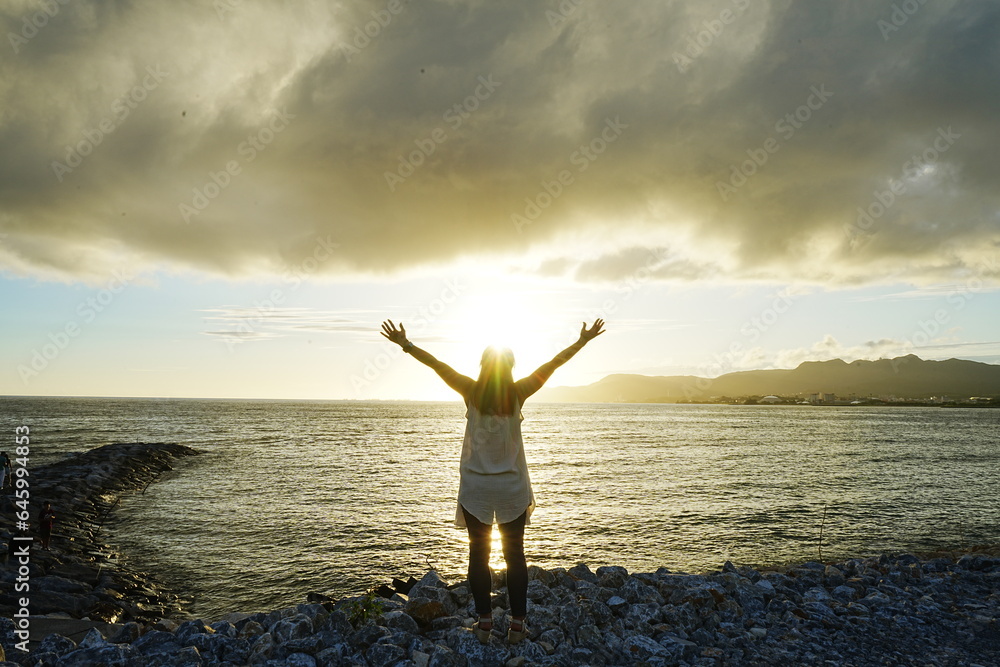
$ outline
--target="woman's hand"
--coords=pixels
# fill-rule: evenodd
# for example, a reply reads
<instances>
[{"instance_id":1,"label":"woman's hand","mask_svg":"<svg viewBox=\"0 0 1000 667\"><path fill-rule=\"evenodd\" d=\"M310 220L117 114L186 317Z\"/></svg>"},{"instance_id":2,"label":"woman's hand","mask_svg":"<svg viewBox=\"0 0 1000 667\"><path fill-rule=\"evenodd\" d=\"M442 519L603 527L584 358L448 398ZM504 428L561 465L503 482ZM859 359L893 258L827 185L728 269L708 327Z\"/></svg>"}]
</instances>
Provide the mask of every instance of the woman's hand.
<instances>
[{"instance_id":1,"label":"woman's hand","mask_svg":"<svg viewBox=\"0 0 1000 667\"><path fill-rule=\"evenodd\" d=\"M382 325L382 330L380 333L389 340L401 346L401 347L408 343L405 330L402 323L400 323L398 330L391 320L386 320Z\"/></svg>"},{"instance_id":2,"label":"woman's hand","mask_svg":"<svg viewBox=\"0 0 1000 667\"><path fill-rule=\"evenodd\" d=\"M604 332L603 328L604 320L600 318L597 318L592 327L588 329L585 322L583 321L580 335L580 339L586 343Z\"/></svg>"}]
</instances>

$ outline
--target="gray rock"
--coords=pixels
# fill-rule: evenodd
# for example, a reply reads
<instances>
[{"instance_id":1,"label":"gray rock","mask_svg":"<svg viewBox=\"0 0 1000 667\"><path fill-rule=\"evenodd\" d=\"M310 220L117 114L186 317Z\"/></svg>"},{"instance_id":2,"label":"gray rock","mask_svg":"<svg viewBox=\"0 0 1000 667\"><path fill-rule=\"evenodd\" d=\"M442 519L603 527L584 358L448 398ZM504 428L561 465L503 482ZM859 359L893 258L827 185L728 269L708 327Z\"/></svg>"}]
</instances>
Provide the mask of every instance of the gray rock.
<instances>
[{"instance_id":1,"label":"gray rock","mask_svg":"<svg viewBox=\"0 0 1000 667\"><path fill-rule=\"evenodd\" d=\"M265 634L266 630L260 623L254 620L251 620L241 626L238 632L238 637L249 638L255 638Z\"/></svg>"},{"instance_id":2,"label":"gray rock","mask_svg":"<svg viewBox=\"0 0 1000 667\"><path fill-rule=\"evenodd\" d=\"M440 575L436 570L429 570L419 581L416 585L419 586L425 586L441 588L447 588L448 584Z\"/></svg>"},{"instance_id":3,"label":"gray rock","mask_svg":"<svg viewBox=\"0 0 1000 667\"><path fill-rule=\"evenodd\" d=\"M560 628L550 628L541 633L539 640L544 642L554 647L558 647L565 641L566 633Z\"/></svg>"},{"instance_id":4,"label":"gray rock","mask_svg":"<svg viewBox=\"0 0 1000 667\"><path fill-rule=\"evenodd\" d=\"M316 633L297 639L291 639L281 645L290 653L307 653L310 655L315 655L327 647L320 633Z\"/></svg>"},{"instance_id":5,"label":"gray rock","mask_svg":"<svg viewBox=\"0 0 1000 667\"><path fill-rule=\"evenodd\" d=\"M604 566L597 569L598 584L603 587L616 589L623 585L628 578L629 574L626 568L618 566Z\"/></svg>"},{"instance_id":6,"label":"gray rock","mask_svg":"<svg viewBox=\"0 0 1000 667\"><path fill-rule=\"evenodd\" d=\"M611 611L615 613L624 613L628 607L628 601L620 596L614 596L608 600L606 604Z\"/></svg>"},{"instance_id":7,"label":"gray rock","mask_svg":"<svg viewBox=\"0 0 1000 667\"><path fill-rule=\"evenodd\" d=\"M134 642L139 638L141 630L139 624L135 622L129 622L122 625L116 633L109 638L109 643L122 644L130 644Z\"/></svg>"},{"instance_id":8,"label":"gray rock","mask_svg":"<svg viewBox=\"0 0 1000 667\"><path fill-rule=\"evenodd\" d=\"M826 585L830 587L834 587L845 584L846 579L845 575L839 569L832 565L827 565L824 571L824 580Z\"/></svg>"},{"instance_id":9,"label":"gray rock","mask_svg":"<svg viewBox=\"0 0 1000 667\"><path fill-rule=\"evenodd\" d=\"M313 656L303 653L290 653L284 660L284 664L288 667L317 667L317 661Z\"/></svg>"},{"instance_id":10,"label":"gray rock","mask_svg":"<svg viewBox=\"0 0 1000 667\"><path fill-rule=\"evenodd\" d=\"M389 628L413 634L419 633L419 629L417 621L409 615L401 611L393 611L383 615L381 620L384 625Z\"/></svg>"},{"instance_id":11,"label":"gray rock","mask_svg":"<svg viewBox=\"0 0 1000 667\"><path fill-rule=\"evenodd\" d=\"M106 667L126 667L131 651L127 647L111 644L98 647L82 648L67 653L60 658L60 667L92 667L99 665Z\"/></svg>"},{"instance_id":12,"label":"gray rock","mask_svg":"<svg viewBox=\"0 0 1000 667\"><path fill-rule=\"evenodd\" d=\"M258 637L252 645L248 658L248 662L252 664L255 663L265 662L275 656L278 645L272 634L269 632Z\"/></svg>"},{"instance_id":13,"label":"gray rock","mask_svg":"<svg viewBox=\"0 0 1000 667\"><path fill-rule=\"evenodd\" d=\"M655 657L670 657L670 651L649 637L638 635L633 635L628 637L624 641L624 647L628 654L640 659L645 660Z\"/></svg>"},{"instance_id":14,"label":"gray rock","mask_svg":"<svg viewBox=\"0 0 1000 667\"><path fill-rule=\"evenodd\" d=\"M165 654L158 654L146 662L147 667L200 667L203 663L202 657L196 647L190 646L169 655Z\"/></svg>"},{"instance_id":15,"label":"gray rock","mask_svg":"<svg viewBox=\"0 0 1000 667\"><path fill-rule=\"evenodd\" d=\"M839 600L847 602L857 598L858 594L857 590L851 586L841 585L834 588L831 593L833 597Z\"/></svg>"},{"instance_id":16,"label":"gray rock","mask_svg":"<svg viewBox=\"0 0 1000 667\"><path fill-rule=\"evenodd\" d=\"M312 621L309 617L302 614L297 614L288 618L278 621L270 628L270 632L277 643L282 644L294 639L300 639L313 633L313 628Z\"/></svg>"},{"instance_id":17,"label":"gray rock","mask_svg":"<svg viewBox=\"0 0 1000 667\"><path fill-rule=\"evenodd\" d=\"M589 568L585 563L579 563L566 572L572 577L576 579L585 581L596 585L598 582L598 576L593 572Z\"/></svg>"},{"instance_id":18,"label":"gray rock","mask_svg":"<svg viewBox=\"0 0 1000 667\"><path fill-rule=\"evenodd\" d=\"M220 660L238 665L247 664L251 650L251 644L249 640L245 638L228 637L223 635L216 635L215 642L215 654Z\"/></svg>"},{"instance_id":19,"label":"gray rock","mask_svg":"<svg viewBox=\"0 0 1000 667\"><path fill-rule=\"evenodd\" d=\"M54 633L47 636L41 641L37 650L40 652L50 652L61 655L72 651L78 648L76 643L71 639L61 635Z\"/></svg>"},{"instance_id":20,"label":"gray rock","mask_svg":"<svg viewBox=\"0 0 1000 667\"><path fill-rule=\"evenodd\" d=\"M156 630L152 630L143 635L133 642L132 646L136 651L146 655L150 655L159 652L168 652L179 649L180 645L174 640L174 635L168 632Z\"/></svg>"},{"instance_id":21,"label":"gray rock","mask_svg":"<svg viewBox=\"0 0 1000 667\"><path fill-rule=\"evenodd\" d=\"M377 643L370 647L366 653L366 658L373 667L388 667L406 658L407 652L403 647L388 643Z\"/></svg>"},{"instance_id":22,"label":"gray rock","mask_svg":"<svg viewBox=\"0 0 1000 667\"><path fill-rule=\"evenodd\" d=\"M471 631L462 631L453 636L453 646L455 653L468 659L471 665L501 665L512 657L509 649L505 641L500 641L494 638L487 644L482 644Z\"/></svg>"},{"instance_id":23,"label":"gray rock","mask_svg":"<svg viewBox=\"0 0 1000 667\"><path fill-rule=\"evenodd\" d=\"M45 576L35 577L31 577L31 584L32 592L38 591L55 592L76 595L89 593L93 590L92 586L82 582L58 576L50 575Z\"/></svg>"},{"instance_id":24,"label":"gray rock","mask_svg":"<svg viewBox=\"0 0 1000 667\"><path fill-rule=\"evenodd\" d=\"M208 627L215 633L221 636L236 637L238 633L236 627L231 622L224 620L211 623Z\"/></svg>"},{"instance_id":25,"label":"gray rock","mask_svg":"<svg viewBox=\"0 0 1000 667\"><path fill-rule=\"evenodd\" d=\"M446 646L437 645L430 657L428 663L428 667L465 667L468 663L466 658L456 653Z\"/></svg>"}]
</instances>

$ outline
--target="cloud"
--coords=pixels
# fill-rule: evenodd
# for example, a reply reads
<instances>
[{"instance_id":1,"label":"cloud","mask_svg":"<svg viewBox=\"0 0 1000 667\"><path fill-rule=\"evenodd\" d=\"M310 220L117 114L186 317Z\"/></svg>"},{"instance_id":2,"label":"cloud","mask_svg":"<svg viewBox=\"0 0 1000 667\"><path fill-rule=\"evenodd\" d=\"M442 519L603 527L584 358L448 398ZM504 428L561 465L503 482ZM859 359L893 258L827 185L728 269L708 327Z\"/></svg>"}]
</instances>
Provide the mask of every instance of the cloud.
<instances>
[{"instance_id":1,"label":"cloud","mask_svg":"<svg viewBox=\"0 0 1000 667\"><path fill-rule=\"evenodd\" d=\"M658 281L765 280L851 285L892 280L925 283L1000 279L1000 207L996 156L1000 151L1000 5L983 0L926 3L901 19L887 0L863 4L733 0L586 4L515 2L226 4L227 10L193 0L164 3L80 1L63 5L27 38L24 21L39 11L35 3L8 3L0 13L0 32L17 36L0 65L0 235L0 266L17 275L67 280L96 279L114 267L246 277L287 271L312 253L316 238L330 237L339 247L315 274L344 277L411 271L470 257L544 275L570 275L581 281L620 280L644 269L650 252L667 248L666 259L647 268Z\"/></svg>"}]
</instances>

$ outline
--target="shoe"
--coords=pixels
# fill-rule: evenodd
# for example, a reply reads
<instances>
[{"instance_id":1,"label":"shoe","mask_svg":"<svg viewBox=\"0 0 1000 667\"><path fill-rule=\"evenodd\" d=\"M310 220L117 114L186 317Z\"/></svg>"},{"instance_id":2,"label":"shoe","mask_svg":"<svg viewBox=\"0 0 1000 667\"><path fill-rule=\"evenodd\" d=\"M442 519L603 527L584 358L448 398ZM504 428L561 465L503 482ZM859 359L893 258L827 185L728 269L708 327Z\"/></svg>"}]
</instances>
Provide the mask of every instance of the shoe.
<instances>
[{"instance_id":1,"label":"shoe","mask_svg":"<svg viewBox=\"0 0 1000 667\"><path fill-rule=\"evenodd\" d=\"M474 633L481 643L488 644L492 633L492 617L480 617L479 621L473 626ZM485 628L482 626L487 623L489 627Z\"/></svg>"},{"instance_id":2,"label":"shoe","mask_svg":"<svg viewBox=\"0 0 1000 667\"><path fill-rule=\"evenodd\" d=\"M508 632L508 644L517 644L526 638L528 634L528 630L524 620L516 620L512 619L510 622L510 626Z\"/></svg>"}]
</instances>

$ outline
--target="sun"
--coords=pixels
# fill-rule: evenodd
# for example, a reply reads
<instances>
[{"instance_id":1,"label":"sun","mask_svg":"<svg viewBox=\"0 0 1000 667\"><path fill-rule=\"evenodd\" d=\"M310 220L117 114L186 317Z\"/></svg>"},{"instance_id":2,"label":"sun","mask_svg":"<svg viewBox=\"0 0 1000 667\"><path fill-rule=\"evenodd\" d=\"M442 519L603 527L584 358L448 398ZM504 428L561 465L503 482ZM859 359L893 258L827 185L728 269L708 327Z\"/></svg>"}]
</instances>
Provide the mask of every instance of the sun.
<instances>
[{"instance_id":1,"label":"sun","mask_svg":"<svg viewBox=\"0 0 1000 667\"><path fill-rule=\"evenodd\" d=\"M460 309L456 311L454 321L456 342L463 358L474 360L477 365L483 350L489 346L512 349L515 359L514 377L521 377L552 357L551 336L553 312L542 299L530 292L522 291L515 292L498 289L480 292L466 299Z\"/></svg>"}]
</instances>

